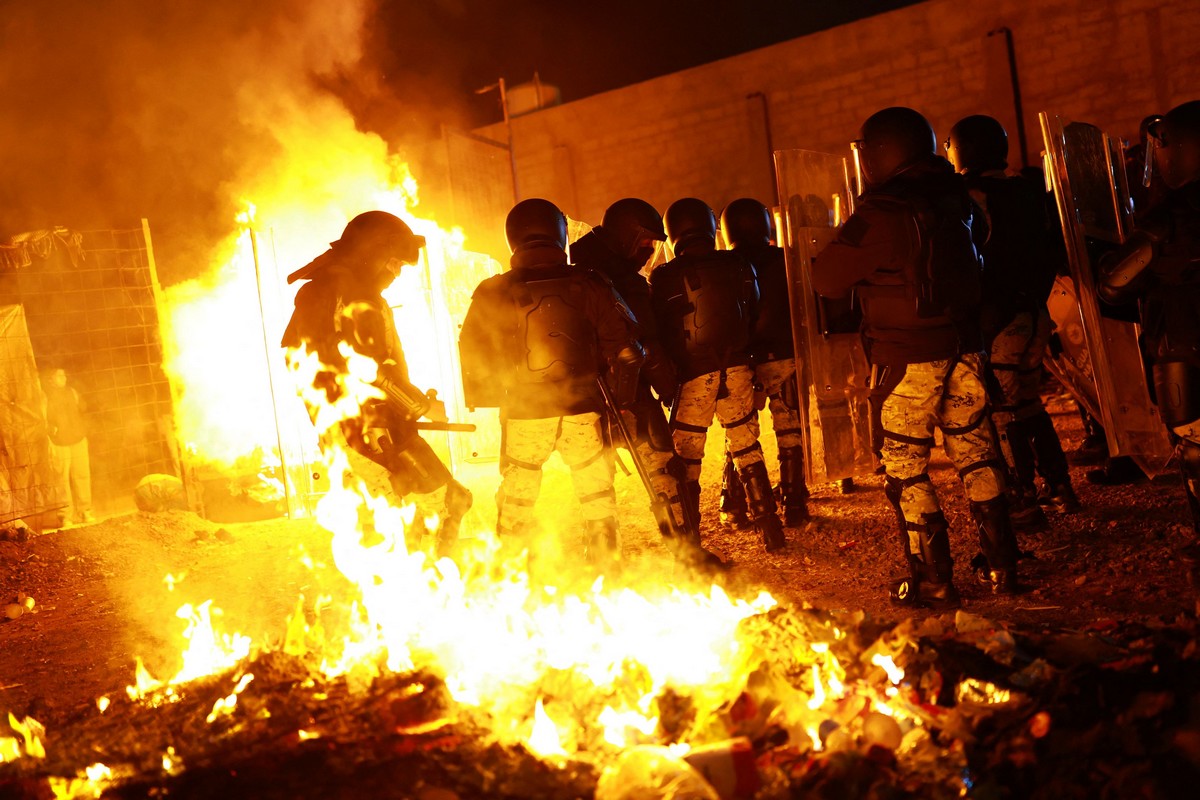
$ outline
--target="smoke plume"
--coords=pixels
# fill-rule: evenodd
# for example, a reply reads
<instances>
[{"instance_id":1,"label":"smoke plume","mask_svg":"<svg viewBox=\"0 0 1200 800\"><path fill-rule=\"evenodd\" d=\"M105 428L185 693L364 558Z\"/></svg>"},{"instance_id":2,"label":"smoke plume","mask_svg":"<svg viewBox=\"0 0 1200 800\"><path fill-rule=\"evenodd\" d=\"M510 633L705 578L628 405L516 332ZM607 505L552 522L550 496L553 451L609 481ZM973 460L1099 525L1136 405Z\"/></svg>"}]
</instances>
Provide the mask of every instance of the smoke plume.
<instances>
[{"instance_id":1,"label":"smoke plume","mask_svg":"<svg viewBox=\"0 0 1200 800\"><path fill-rule=\"evenodd\" d=\"M210 0L206 2L146 3L141 0L62 0L56 3L0 2L0 155L0 236L58 225L78 230L136 227L143 216L150 220L162 283L169 284L202 274L210 264L212 249L234 229L234 217L255 189L283 181L289 191L336 195L329 183L345 146L356 156L385 158L422 139L435 126L423 108L446 100L428 79L420 102L407 103L395 94L396 81L383 82L376 65L384 36L374 29L375 7L365 0L318 2L311 0ZM362 129L369 109L374 120L393 120L386 140ZM307 180L297 176L296 164L312 161Z\"/></svg>"}]
</instances>

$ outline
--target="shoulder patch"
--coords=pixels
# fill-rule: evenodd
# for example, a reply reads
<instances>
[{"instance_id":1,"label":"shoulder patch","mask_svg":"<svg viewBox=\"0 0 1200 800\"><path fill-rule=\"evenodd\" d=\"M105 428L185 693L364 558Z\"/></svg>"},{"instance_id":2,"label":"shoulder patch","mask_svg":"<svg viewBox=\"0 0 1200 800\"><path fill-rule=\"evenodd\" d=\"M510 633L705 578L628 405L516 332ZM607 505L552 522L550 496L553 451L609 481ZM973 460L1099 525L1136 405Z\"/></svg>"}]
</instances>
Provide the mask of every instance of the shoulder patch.
<instances>
[{"instance_id":1,"label":"shoulder patch","mask_svg":"<svg viewBox=\"0 0 1200 800\"><path fill-rule=\"evenodd\" d=\"M844 224L841 229L839 235L839 239L845 243L856 247L860 245L871 226L869 222L860 214L853 214Z\"/></svg>"}]
</instances>

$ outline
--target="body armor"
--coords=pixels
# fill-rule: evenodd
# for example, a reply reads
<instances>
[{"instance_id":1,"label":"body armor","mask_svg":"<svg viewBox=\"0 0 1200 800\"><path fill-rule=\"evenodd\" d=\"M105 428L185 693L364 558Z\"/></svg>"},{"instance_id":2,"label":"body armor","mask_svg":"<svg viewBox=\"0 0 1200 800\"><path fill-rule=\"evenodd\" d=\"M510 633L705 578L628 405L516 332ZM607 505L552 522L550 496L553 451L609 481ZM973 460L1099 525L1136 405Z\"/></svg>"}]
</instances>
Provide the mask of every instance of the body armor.
<instances>
[{"instance_id":1,"label":"body armor","mask_svg":"<svg viewBox=\"0 0 1200 800\"><path fill-rule=\"evenodd\" d=\"M971 196L986 216L990 237L981 247L984 267L982 272L984 331L989 338L1004 327L1021 311L1036 311L1044 307L1054 281L1058 266L1043 189L1026 178L998 172L965 175Z\"/></svg>"},{"instance_id":2,"label":"body armor","mask_svg":"<svg viewBox=\"0 0 1200 800\"><path fill-rule=\"evenodd\" d=\"M1151 363L1155 400L1166 424L1173 427L1200 417L1200 301L1200 180L1187 185L1170 196L1145 219L1117 256L1102 265L1099 292L1104 299L1120 303L1137 296L1142 297L1143 351Z\"/></svg>"},{"instance_id":3,"label":"body armor","mask_svg":"<svg viewBox=\"0 0 1200 800\"><path fill-rule=\"evenodd\" d=\"M751 338L750 352L756 363L764 363L769 361L794 357L794 350L788 282L783 249L766 244L757 246L738 246L733 251L743 256L754 266L759 290L759 301L755 323Z\"/></svg>"},{"instance_id":4,"label":"body armor","mask_svg":"<svg viewBox=\"0 0 1200 800\"><path fill-rule=\"evenodd\" d=\"M837 239L820 254L814 278L818 292L836 298L852 287L863 304L864 334L872 364L917 363L949 358L961 353L982 350L978 313L980 294L980 265L973 239L971 202L961 177L943 160L932 155L902 171L874 191L864 195L854 215L845 223ZM887 243L870 239L876 226L891 237ZM868 243L877 249L868 252Z\"/></svg>"},{"instance_id":5,"label":"body armor","mask_svg":"<svg viewBox=\"0 0 1200 800\"><path fill-rule=\"evenodd\" d=\"M747 364L749 360L747 349L758 299L754 270L743 258L729 251L703 251L680 256L656 269L651 276L651 295L664 346L668 354L679 368L681 381L731 366Z\"/></svg>"},{"instance_id":6,"label":"body armor","mask_svg":"<svg viewBox=\"0 0 1200 800\"><path fill-rule=\"evenodd\" d=\"M512 285L511 294L517 317L518 368L514 377L516 383L553 383L577 379L594 380L600 358L593 327L586 317L584 274L576 271L524 281Z\"/></svg>"},{"instance_id":7,"label":"body armor","mask_svg":"<svg viewBox=\"0 0 1200 800\"><path fill-rule=\"evenodd\" d=\"M595 384L608 359L629 348L636 349L634 322L626 307L605 279L595 273L563 262L514 269L483 281L477 288L461 332L460 351L466 400L468 407L504 406L510 416L533 419L601 410L602 402Z\"/></svg>"}]
</instances>

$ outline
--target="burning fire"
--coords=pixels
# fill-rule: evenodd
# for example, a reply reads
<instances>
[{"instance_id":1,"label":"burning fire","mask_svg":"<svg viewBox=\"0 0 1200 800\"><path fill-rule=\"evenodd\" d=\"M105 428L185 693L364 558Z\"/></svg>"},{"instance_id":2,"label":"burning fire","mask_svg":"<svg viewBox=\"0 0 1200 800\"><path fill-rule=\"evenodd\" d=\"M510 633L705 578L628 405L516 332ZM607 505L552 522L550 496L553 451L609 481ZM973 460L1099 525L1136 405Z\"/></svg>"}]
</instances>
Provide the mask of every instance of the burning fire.
<instances>
[{"instance_id":1,"label":"burning fire","mask_svg":"<svg viewBox=\"0 0 1200 800\"><path fill-rule=\"evenodd\" d=\"M357 588L352 598L323 595L309 607L301 597L282 646L291 655L319 655L325 679L349 675L362 687L386 672L424 671L440 677L460 713L472 708L503 743L520 744L549 761L581 757L603 762L636 745L671 745L676 754L734 735L748 718L764 717L809 749L837 748L852 722L866 720L893 746L899 746L902 728L921 728L920 702L901 691L903 675L889 653L873 653L876 680L851 685L834 651L842 633L832 628L823 642L800 636L778 652L766 652L747 637L746 623L765 619L776 603L765 593L751 599L732 598L718 586L690 590L629 572L601 576L555 563L548 571L530 568L530 554L484 530L467 531L474 537L458 561L432 559L415 533L413 506L397 507L371 493L352 469L349 454L335 448L324 454L330 486L316 507L316 522L331 533L335 566ZM168 290L169 367L182 391L177 411L181 434L205 460L231 465L251 447L278 459L283 408L302 409L292 387L310 387L319 365L312 354L292 352L288 376L275 375L278 334L289 308L280 275L324 249L327 234L317 243L301 223L283 220L277 239L258 233L248 212L243 229L228 242L228 258L212 279ZM411 309L411 298L445 296L428 289L455 280L447 268L463 245L461 236L412 217L416 186L404 169L385 177L368 170L355 185L362 188L319 215L303 204L280 205L280 195L259 204L257 214L289 212L327 221L342 209L385 208L406 217L432 243L423 269L409 272L414 283L393 288L403 303L401 340L425 345L408 349L415 383L452 389L458 382L453 331L444 308ZM177 701L187 681L232 670L230 689L213 704L208 723L236 715L241 695L254 691L254 675L243 666L252 649L248 637L217 632L211 602L180 608L178 616L188 622L182 669L171 679L158 681L139 660L129 700L154 706ZM371 386L376 364L345 349L349 369L335 405L321 392L307 392L304 399L318 410L315 427L321 432L358 413L362 401L380 394ZM0 758L38 757L40 725L9 720L22 739L0 739ZM96 763L84 774L59 781L60 790L77 796L114 781L110 767ZM171 747L162 755L164 771L180 770L187 755ZM245 389L267 377L274 387L257 403ZM688 710L683 723L671 720L673 698L682 698ZM297 731L300 740L323 736L319 726ZM264 268L267 240L280 268ZM419 326L404 335L403 321Z\"/></svg>"},{"instance_id":2,"label":"burning fire","mask_svg":"<svg viewBox=\"0 0 1200 800\"><path fill-rule=\"evenodd\" d=\"M344 676L360 687L387 673L424 671L440 678L456 705L448 714L476 713L501 742L521 745L550 762L580 757L603 765L636 745L670 745L671 753L684 757L696 748L742 734L749 722L781 730L800 752L852 748L857 738L898 751L923 735L929 716L919 688L904 685L904 670L896 664L904 645L861 654L853 681L837 653L846 651L843 633L830 625L815 639L812 630L790 630L769 594L739 600L715 585L691 590L631 572L600 575L554 563L550 569L531 569L530 554L484 530L468 531L474 537L460 558L433 560L417 537L413 506L397 507L372 493L352 469L347 452L334 448L324 454L331 485L316 507L316 522L331 534L335 566L356 587L352 597L320 596L311 606L301 598L287 626L282 649L291 655L318 655L324 680ZM206 719L210 724L237 714L241 696L255 691L255 676L244 666L253 649L248 637L218 632L211 602L180 607L178 616L188 622L182 669L170 680L155 680L138 659L135 685L126 690L131 701L156 706L177 701L187 681L230 671L230 689L215 701ZM319 409L315 427L321 432L358 413L362 401L380 395L371 385L376 365L345 348L348 368L337 403L327 403L325 392L307 393L305 399ZM184 331L212 327L201 308L220 309L218 298L250 290L235 283L214 288L215 295L173 306L172 325L177 342L193 341ZM20 738L0 738L0 761L44 756L38 722L8 719ZM117 780L111 768L99 762L77 776L54 780L57 796L94 796ZM311 354L292 352L288 386L309 387L319 364ZM438 355L455 348L436 346L412 350L429 356L414 372L447 369ZM225 357L251 349L234 347L235 337L221 348L221 385L238 384ZM963 697L1005 702L997 686L963 685ZM162 755L164 772L184 770L187 753L171 746ZM207 397L205 377L187 374L180 378L195 397ZM210 438L211 454L233 454L232 439ZM324 736L318 724L295 731L298 741ZM205 399L192 410L221 408L217 400ZM275 427L273 409L254 425ZM187 358L175 358L173 368L186 371ZM164 581L172 589L179 579L169 575ZM250 415L221 413L226 420Z\"/></svg>"}]
</instances>

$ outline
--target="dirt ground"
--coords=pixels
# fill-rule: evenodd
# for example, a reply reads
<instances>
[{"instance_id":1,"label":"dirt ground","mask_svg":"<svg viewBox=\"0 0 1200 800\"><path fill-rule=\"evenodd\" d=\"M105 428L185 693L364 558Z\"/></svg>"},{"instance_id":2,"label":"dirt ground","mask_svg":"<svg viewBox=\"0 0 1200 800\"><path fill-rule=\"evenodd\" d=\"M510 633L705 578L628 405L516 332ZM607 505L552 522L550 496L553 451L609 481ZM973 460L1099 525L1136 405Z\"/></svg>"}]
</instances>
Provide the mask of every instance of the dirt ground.
<instances>
[{"instance_id":1,"label":"dirt ground","mask_svg":"<svg viewBox=\"0 0 1200 800\"><path fill-rule=\"evenodd\" d=\"M174 614L182 604L214 601L221 630L243 632L259 643L279 642L298 600L347 588L332 564L329 535L310 520L277 519L245 524L218 524L185 511L156 514L135 513L39 536L23 542L0 540L0 606L26 594L35 599L35 611L0 623L0 710L34 717L50 728L93 710L98 696L122 692L133 681L135 658L142 657L153 675L165 678L177 668L185 623ZM973 582L967 563L978 548L954 469L939 454L931 471L951 525L957 578L967 611L999 621L1042 632L1136 622L1157 624L1195 611L1195 597L1176 551L1190 540L1190 525L1177 473L1118 487L1092 486L1083 477L1090 464L1076 463L1071 472L1085 510L1072 516L1054 518L1049 532L1022 537L1021 546L1032 554L1021 566L1029 591L1016 597L996 598ZM886 595L889 579L901 570L893 513L884 500L878 476L859 481L856 492L844 495L833 486L812 486L812 523L788 531L789 545L782 553L767 555L753 533L723 529L716 520L718 443L710 439L702 505L708 546L736 563L721 581L731 594L750 597L765 588L782 604L833 610L860 609L880 620L895 620L912 613L889 604ZM671 574L671 563L653 527L640 486L634 478L618 476L626 561ZM572 506L568 478L560 471L548 474L539 511L569 529ZM1059 400L1050 407L1067 452L1078 448L1083 432L1072 406ZM475 484L476 505L468 524L484 525L495 510L489 496L496 482L493 474L490 486ZM769 463L774 463L773 438L764 437Z\"/></svg>"}]
</instances>

